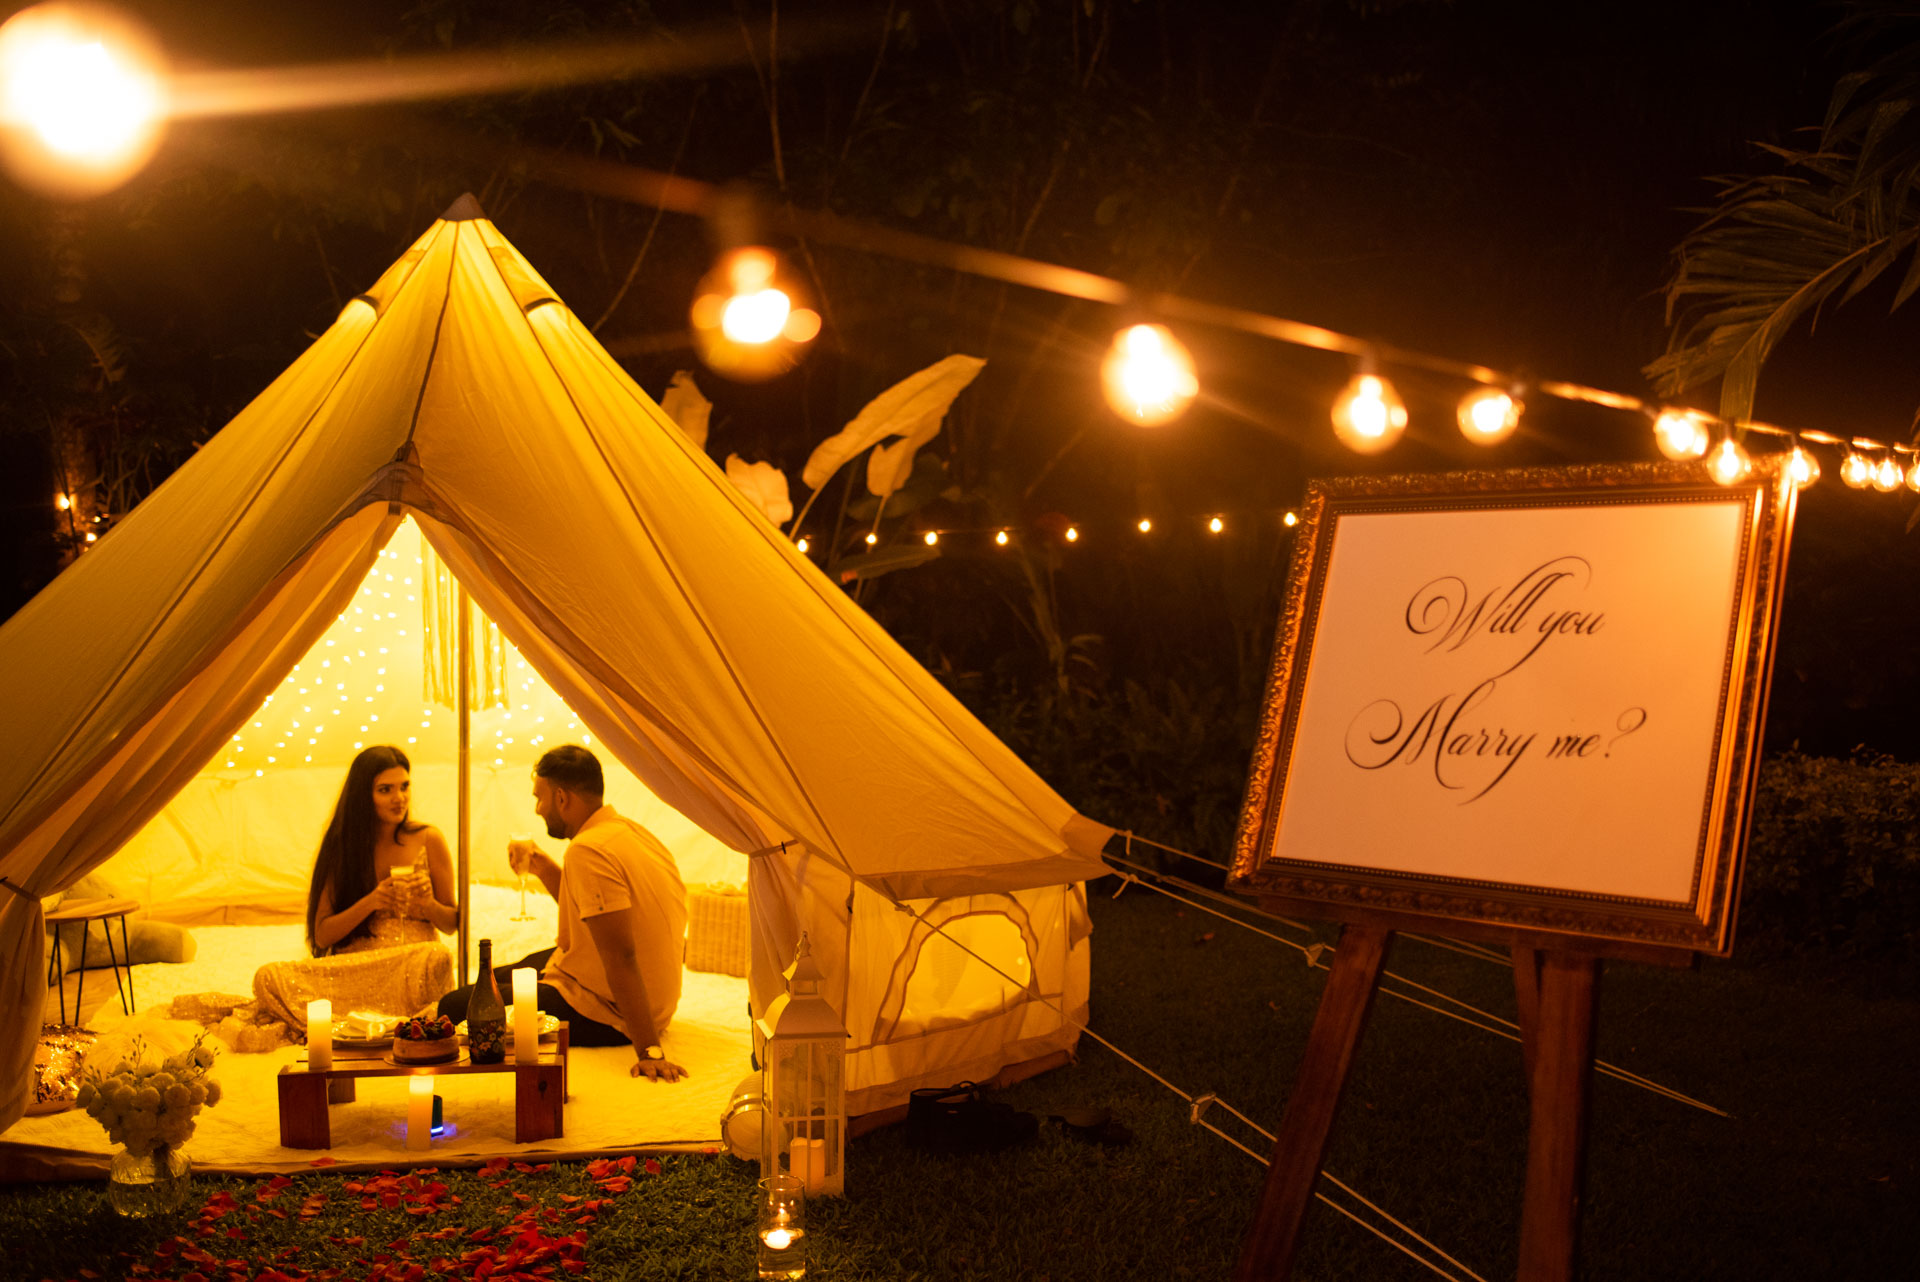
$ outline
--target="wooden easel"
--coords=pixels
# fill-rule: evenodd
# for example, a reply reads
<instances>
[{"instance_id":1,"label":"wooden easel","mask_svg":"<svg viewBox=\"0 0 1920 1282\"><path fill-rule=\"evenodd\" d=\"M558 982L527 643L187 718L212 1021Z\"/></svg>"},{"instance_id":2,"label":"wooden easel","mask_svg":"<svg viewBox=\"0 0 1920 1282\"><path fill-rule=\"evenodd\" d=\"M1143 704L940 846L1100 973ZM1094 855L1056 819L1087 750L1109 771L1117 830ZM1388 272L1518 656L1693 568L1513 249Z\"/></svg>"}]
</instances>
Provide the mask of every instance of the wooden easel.
<instances>
[{"instance_id":1,"label":"wooden easel","mask_svg":"<svg viewBox=\"0 0 1920 1282\"><path fill-rule=\"evenodd\" d=\"M1391 936L1396 931L1444 929L1448 934L1505 944L1512 953L1530 1103L1529 1144L1518 1270L1520 1282L1571 1282L1576 1254L1601 960L1607 956L1678 967L1694 965L1696 954L1676 949L1542 934L1393 914L1341 909L1345 921L1297 1079L1277 1134L1269 1172L1234 1275L1235 1282L1277 1282L1290 1276L1305 1212L1325 1157L1335 1116L1375 994ZM1325 915L1328 905L1263 896L1262 907L1278 916Z\"/></svg>"}]
</instances>

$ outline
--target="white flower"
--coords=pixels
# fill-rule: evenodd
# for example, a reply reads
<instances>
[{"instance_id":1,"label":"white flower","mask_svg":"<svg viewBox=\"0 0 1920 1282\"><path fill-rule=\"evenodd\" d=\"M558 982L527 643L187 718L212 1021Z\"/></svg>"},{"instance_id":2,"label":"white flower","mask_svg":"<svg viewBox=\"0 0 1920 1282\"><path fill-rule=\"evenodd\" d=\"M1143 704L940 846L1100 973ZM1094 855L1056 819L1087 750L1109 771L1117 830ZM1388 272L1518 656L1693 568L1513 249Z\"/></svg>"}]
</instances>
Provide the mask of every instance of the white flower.
<instances>
[{"instance_id":1,"label":"white flower","mask_svg":"<svg viewBox=\"0 0 1920 1282\"><path fill-rule=\"evenodd\" d=\"M165 1102L169 1110L184 1110L190 1107L194 1102L189 1088L181 1084L174 1084L164 1092Z\"/></svg>"},{"instance_id":2,"label":"white flower","mask_svg":"<svg viewBox=\"0 0 1920 1282\"><path fill-rule=\"evenodd\" d=\"M793 518L793 512L787 478L781 470L766 462L748 463L735 454L728 454L725 466L726 476L758 510L778 528Z\"/></svg>"},{"instance_id":3,"label":"white flower","mask_svg":"<svg viewBox=\"0 0 1920 1282\"><path fill-rule=\"evenodd\" d=\"M151 1085L143 1087L134 1093L133 1099L137 1108L146 1111L156 1110L160 1105L161 1093Z\"/></svg>"},{"instance_id":4,"label":"white flower","mask_svg":"<svg viewBox=\"0 0 1920 1282\"><path fill-rule=\"evenodd\" d=\"M177 1082L177 1078L171 1073L162 1071L156 1074L148 1080L147 1085L163 1095Z\"/></svg>"},{"instance_id":5,"label":"white flower","mask_svg":"<svg viewBox=\"0 0 1920 1282\"><path fill-rule=\"evenodd\" d=\"M75 1102L79 1107L92 1111L91 1107L97 1095L95 1085L87 1081L78 1088Z\"/></svg>"},{"instance_id":6,"label":"white flower","mask_svg":"<svg viewBox=\"0 0 1920 1282\"><path fill-rule=\"evenodd\" d=\"M189 1095L191 1104L196 1108L208 1102L208 1085L202 1081L196 1080L188 1086Z\"/></svg>"},{"instance_id":7,"label":"white flower","mask_svg":"<svg viewBox=\"0 0 1920 1282\"><path fill-rule=\"evenodd\" d=\"M193 1062L202 1069L210 1068L213 1064L215 1059L215 1051L211 1048L202 1044L197 1044L192 1052Z\"/></svg>"},{"instance_id":8,"label":"white flower","mask_svg":"<svg viewBox=\"0 0 1920 1282\"><path fill-rule=\"evenodd\" d=\"M206 1102L207 1106L217 1105L221 1097L221 1088L218 1081L210 1079L206 1083Z\"/></svg>"}]
</instances>

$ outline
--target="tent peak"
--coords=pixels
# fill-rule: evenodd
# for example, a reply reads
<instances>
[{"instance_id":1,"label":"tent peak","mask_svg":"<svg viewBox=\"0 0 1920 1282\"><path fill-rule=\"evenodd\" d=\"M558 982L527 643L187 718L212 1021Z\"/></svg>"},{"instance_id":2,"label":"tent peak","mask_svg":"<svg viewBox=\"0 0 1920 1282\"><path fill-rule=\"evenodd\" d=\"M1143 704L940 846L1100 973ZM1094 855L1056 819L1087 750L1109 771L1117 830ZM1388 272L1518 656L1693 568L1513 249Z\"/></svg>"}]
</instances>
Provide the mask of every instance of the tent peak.
<instances>
[{"instance_id":1,"label":"tent peak","mask_svg":"<svg viewBox=\"0 0 1920 1282\"><path fill-rule=\"evenodd\" d=\"M471 193L465 193L453 202L441 216L441 220L449 222L483 219L486 217L476 199Z\"/></svg>"}]
</instances>

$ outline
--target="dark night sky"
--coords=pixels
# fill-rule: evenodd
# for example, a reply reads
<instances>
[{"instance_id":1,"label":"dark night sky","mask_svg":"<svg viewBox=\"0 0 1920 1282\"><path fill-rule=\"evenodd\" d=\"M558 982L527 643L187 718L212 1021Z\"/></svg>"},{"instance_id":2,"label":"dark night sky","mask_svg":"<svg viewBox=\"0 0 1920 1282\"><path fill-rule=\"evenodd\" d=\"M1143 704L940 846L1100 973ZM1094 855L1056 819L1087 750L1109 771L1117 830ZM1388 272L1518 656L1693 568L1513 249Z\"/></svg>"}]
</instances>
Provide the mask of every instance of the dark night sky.
<instances>
[{"instance_id":1,"label":"dark night sky","mask_svg":"<svg viewBox=\"0 0 1920 1282\"><path fill-rule=\"evenodd\" d=\"M1781 141L1819 120L1834 77L1853 55L1824 38L1838 11L1829 4L1595 2L1321 2L1329 63L1292 67L1280 96L1294 95L1286 128L1260 135L1268 180L1242 222L1210 229L1212 247L1179 284L1184 293L1323 324L1417 349L1644 393L1640 367L1665 345L1659 290L1672 248L1711 193L1703 177L1759 165L1752 140ZM1806 504L1781 663L1794 682L1776 701L1775 731L1837 751L1863 740L1912 754L1920 745L1893 712L1920 689L1920 671L1900 658L1916 624L1913 538L1903 530L1912 499L1850 493L1829 482ZM1890 283L1789 340L1761 380L1757 416L1790 425L1905 439L1915 403L1911 355L1920 337L1920 306L1889 318ZM1323 406L1346 373L1337 363L1225 335L1193 339L1209 387L1251 415L1205 414L1147 449L1191 454L1199 478L1245 472L1248 453L1280 448L1288 484L1355 465L1326 437ZM1112 55L1150 110L1173 116L1187 93L1244 110L1265 69L1267 49L1295 6L1139 0ZM325 5L206 0L137 3L183 64L267 64L376 54L391 38L396 7L371 0ZM184 314L243 316L290 352L328 303L321 279L289 270L268 284L262 266L281 246L223 247L218 230L175 227L173 279L157 265L127 305L158 329ZM1645 427L1627 420L1543 408L1510 462L1648 457ZM725 116L726 97L716 94L688 169L719 181L765 170L762 123ZM564 279L565 202L555 199L500 221L582 314L604 282ZM1416 429L1390 462L1395 469L1474 464L1445 428ZM1060 469L1046 497L1063 506L1113 471L1112 454L1089 448ZM915 56L937 77L947 55L933 18L1010 8L954 0L927 10L927 34ZM614 8L584 4L519 11L525 37L538 39L564 17ZM1033 252L1110 270L1070 234ZM865 49L814 69L824 84L859 79ZM805 144L807 69L795 69L791 130ZM781 19L797 27L819 12L884 7L790 2ZM662 3L654 11L726 19L730 8ZM673 110L698 87L688 82L647 99ZM385 262L401 244L362 243L366 262ZM1886 685L1860 681L1861 656ZM668 157L643 152L634 159L664 168ZM1839 591L1846 583L1883 585L1883 591ZM657 391L661 370L635 369Z\"/></svg>"}]
</instances>

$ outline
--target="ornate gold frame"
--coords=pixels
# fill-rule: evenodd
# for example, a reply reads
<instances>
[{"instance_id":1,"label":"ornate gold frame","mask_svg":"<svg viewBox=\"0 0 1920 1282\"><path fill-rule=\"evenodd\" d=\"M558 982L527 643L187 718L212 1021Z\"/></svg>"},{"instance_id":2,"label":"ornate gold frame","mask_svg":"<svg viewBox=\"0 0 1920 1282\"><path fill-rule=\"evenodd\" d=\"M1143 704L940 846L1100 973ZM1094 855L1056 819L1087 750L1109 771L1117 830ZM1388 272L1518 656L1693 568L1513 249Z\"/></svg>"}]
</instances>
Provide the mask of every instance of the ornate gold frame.
<instances>
[{"instance_id":1,"label":"ornate gold frame","mask_svg":"<svg viewBox=\"0 0 1920 1282\"><path fill-rule=\"evenodd\" d=\"M1326 907L1327 917L1350 920L1410 917L1539 935L1726 955L1732 947L1735 914L1795 503L1795 491L1778 455L1758 459L1750 479L1731 488L1715 484L1701 463L1651 463L1332 479L1310 483L1296 539L1228 885L1238 892ZM1723 670L1719 716L1689 903L1634 900L1537 887L1410 875L1352 865L1280 858L1272 851L1338 519L1343 515L1395 511L1450 511L1724 500L1743 495L1745 505L1728 650Z\"/></svg>"}]
</instances>

